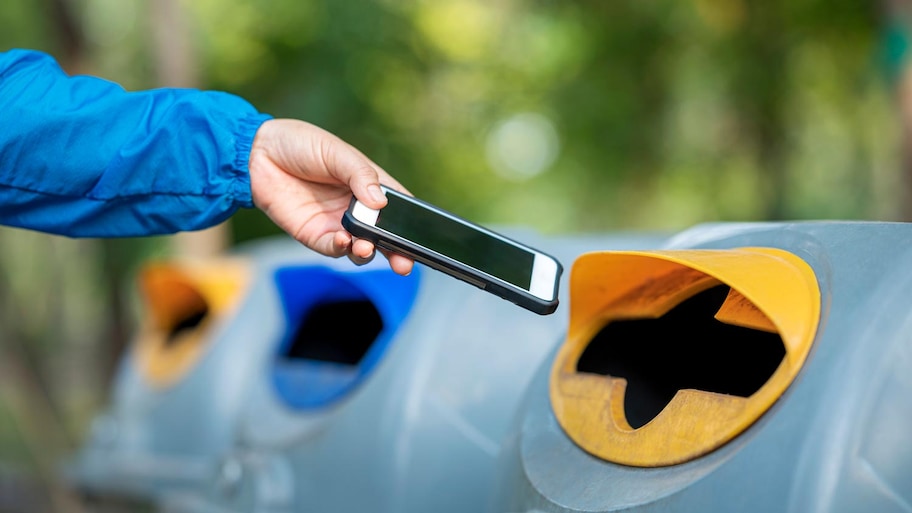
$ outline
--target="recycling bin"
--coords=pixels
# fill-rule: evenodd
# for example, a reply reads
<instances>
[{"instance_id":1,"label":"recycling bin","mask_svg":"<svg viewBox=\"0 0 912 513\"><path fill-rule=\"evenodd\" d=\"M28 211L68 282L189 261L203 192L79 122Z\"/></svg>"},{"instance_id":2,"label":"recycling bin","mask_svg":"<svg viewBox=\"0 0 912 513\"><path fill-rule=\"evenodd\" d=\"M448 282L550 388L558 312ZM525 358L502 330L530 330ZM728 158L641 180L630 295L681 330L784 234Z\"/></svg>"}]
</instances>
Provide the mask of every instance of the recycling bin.
<instances>
[{"instance_id":1,"label":"recycling bin","mask_svg":"<svg viewBox=\"0 0 912 513\"><path fill-rule=\"evenodd\" d=\"M114 385L114 399L77 459L77 481L98 494L141 494L167 512L430 511L550 512L669 511L905 512L912 501L911 379L912 277L905 264L912 256L910 224L820 221L789 223L726 223L701 225L672 236L611 234L547 237L525 232L511 234L558 257L567 267L557 313L540 317L457 280L417 266L413 282L389 275L382 259L363 268L310 255L284 244L256 245L237 258L207 265L212 275L190 265L147 271L144 292L150 298L146 321Z\"/></svg>"},{"instance_id":2,"label":"recycling bin","mask_svg":"<svg viewBox=\"0 0 912 513\"><path fill-rule=\"evenodd\" d=\"M566 330L566 302L552 315L540 316L440 272L426 270L419 264L423 279L410 313L371 375L355 389L331 402L290 404L277 391L269 365L249 382L242 400L235 445L227 451L205 487L196 491L176 490L164 499L168 512L267 512L330 511L334 512L485 511L493 499L498 453L509 437L516 410L537 368ZM498 230L569 263L579 254L599 248L627 249L659 246L668 234L600 234L569 236L544 236L528 230L504 228ZM561 302L567 301L565 276L561 289ZM354 318L345 328L356 329Z\"/></svg>"},{"instance_id":3,"label":"recycling bin","mask_svg":"<svg viewBox=\"0 0 912 513\"><path fill-rule=\"evenodd\" d=\"M254 242L222 257L199 260L172 260L147 263L137 277L143 308L142 322L117 373L108 407L96 417L88 438L65 466L66 479L85 493L100 498L112 496L157 504L168 493L201 488L220 467L221 458L241 439L241 414L247 410L247 389L260 378L268 381L271 396L292 412L328 405L357 389L383 357L409 313L421 283L421 269L406 277L395 275L381 259L359 268L346 259L331 259L314 253L287 237Z\"/></svg>"},{"instance_id":4,"label":"recycling bin","mask_svg":"<svg viewBox=\"0 0 912 513\"><path fill-rule=\"evenodd\" d=\"M670 238L659 250L597 251L579 255L570 268L568 329L533 375L507 440L499 452L493 498L486 511L509 512L643 512L664 511L905 512L912 503L912 372L912 294L912 225L900 223L812 221L791 223L723 223L698 226Z\"/></svg>"}]
</instances>

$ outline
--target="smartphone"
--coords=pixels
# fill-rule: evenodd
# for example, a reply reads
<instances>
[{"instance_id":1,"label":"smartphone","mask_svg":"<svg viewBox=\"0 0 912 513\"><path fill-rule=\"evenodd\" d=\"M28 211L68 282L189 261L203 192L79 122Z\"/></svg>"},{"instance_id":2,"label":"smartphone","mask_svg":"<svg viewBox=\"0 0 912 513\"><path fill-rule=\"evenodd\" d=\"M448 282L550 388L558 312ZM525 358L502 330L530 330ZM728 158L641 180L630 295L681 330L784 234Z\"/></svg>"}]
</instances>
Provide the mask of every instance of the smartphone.
<instances>
[{"instance_id":1,"label":"smartphone","mask_svg":"<svg viewBox=\"0 0 912 513\"><path fill-rule=\"evenodd\" d=\"M471 222L428 203L386 187L381 187L388 200L388 205L379 210L370 208L353 198L349 207L343 216L342 224L353 236L370 240L376 247L399 253L505 299L540 315L552 314L558 306L559 283L563 267L554 257Z\"/></svg>"}]
</instances>

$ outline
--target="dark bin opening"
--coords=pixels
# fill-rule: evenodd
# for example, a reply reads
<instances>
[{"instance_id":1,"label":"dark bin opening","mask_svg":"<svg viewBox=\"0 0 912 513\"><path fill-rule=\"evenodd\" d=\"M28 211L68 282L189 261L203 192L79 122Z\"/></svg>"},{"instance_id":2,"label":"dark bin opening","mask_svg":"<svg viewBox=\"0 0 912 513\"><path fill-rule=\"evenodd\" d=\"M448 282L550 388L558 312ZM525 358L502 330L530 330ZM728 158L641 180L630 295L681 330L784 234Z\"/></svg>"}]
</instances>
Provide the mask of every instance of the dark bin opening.
<instances>
[{"instance_id":1,"label":"dark bin opening","mask_svg":"<svg viewBox=\"0 0 912 513\"><path fill-rule=\"evenodd\" d=\"M183 313L173 324L168 330L164 343L165 347L169 348L173 347L181 340L188 340L180 336L191 331L199 326L206 318L209 314L209 310L207 305L203 304L192 310Z\"/></svg>"},{"instance_id":2,"label":"dark bin opening","mask_svg":"<svg viewBox=\"0 0 912 513\"><path fill-rule=\"evenodd\" d=\"M270 375L278 396L286 405L295 410L311 410L325 407L345 397L362 383L381 360L397 331L408 315L417 293L421 273L414 273L407 277L399 276L387 267L374 270L361 269L345 271L319 266L303 265L278 268L275 274L276 284L284 314L285 328L277 345Z\"/></svg>"},{"instance_id":3,"label":"dark bin opening","mask_svg":"<svg viewBox=\"0 0 912 513\"><path fill-rule=\"evenodd\" d=\"M137 285L142 301L141 330L133 353L143 377L153 386L163 387L175 384L192 371L215 337L222 320L231 315L246 293L249 281L249 267L239 259L213 259L190 262L150 262L142 267L138 276Z\"/></svg>"},{"instance_id":4,"label":"dark bin opening","mask_svg":"<svg viewBox=\"0 0 912 513\"><path fill-rule=\"evenodd\" d=\"M786 353L781 337L777 334L723 323L714 318L731 290L727 285L719 285L692 296L659 318L615 321L604 326L589 343L577 363L577 372L602 374L627 379L624 409L628 423L635 429L641 427L658 415L680 389L693 389L748 398L766 383L780 364Z\"/></svg>"},{"instance_id":5,"label":"dark bin opening","mask_svg":"<svg viewBox=\"0 0 912 513\"><path fill-rule=\"evenodd\" d=\"M299 359L324 361L350 365L358 365L384 327L380 313L371 301L364 299L337 301L317 304L306 311L289 345L282 356L286 359L294 360Z\"/></svg>"}]
</instances>

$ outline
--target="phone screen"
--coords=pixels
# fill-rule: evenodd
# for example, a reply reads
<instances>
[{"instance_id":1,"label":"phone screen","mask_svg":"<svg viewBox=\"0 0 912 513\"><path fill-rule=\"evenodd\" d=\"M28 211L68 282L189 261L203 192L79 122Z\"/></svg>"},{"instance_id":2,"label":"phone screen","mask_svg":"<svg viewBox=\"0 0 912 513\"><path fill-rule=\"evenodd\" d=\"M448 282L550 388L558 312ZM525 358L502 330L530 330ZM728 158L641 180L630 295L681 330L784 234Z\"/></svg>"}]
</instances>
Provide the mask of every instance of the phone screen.
<instances>
[{"instance_id":1,"label":"phone screen","mask_svg":"<svg viewBox=\"0 0 912 513\"><path fill-rule=\"evenodd\" d=\"M379 213L376 226L387 231L397 234L428 249L450 257L495 277L527 290L530 288L532 271L535 258L534 254L517 246L404 199L394 194L387 194L388 203Z\"/></svg>"}]
</instances>

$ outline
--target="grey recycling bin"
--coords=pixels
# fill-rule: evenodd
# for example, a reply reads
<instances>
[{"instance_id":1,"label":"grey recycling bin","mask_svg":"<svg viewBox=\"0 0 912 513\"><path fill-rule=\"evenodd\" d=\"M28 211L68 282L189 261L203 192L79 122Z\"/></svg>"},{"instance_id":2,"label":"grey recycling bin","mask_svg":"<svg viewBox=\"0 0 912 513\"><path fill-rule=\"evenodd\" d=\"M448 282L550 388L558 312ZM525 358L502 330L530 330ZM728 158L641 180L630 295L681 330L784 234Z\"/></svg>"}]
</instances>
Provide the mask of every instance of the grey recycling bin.
<instances>
[{"instance_id":1,"label":"grey recycling bin","mask_svg":"<svg viewBox=\"0 0 912 513\"><path fill-rule=\"evenodd\" d=\"M64 468L72 485L95 497L113 496L156 503L172 491L197 490L207 485L223 458L242 439L242 415L250 405L245 402L251 385L267 381L271 395L290 411L334 403L358 388L380 362L409 314L421 283L421 270L408 277L397 276L380 260L358 268L345 259L335 260L313 253L291 239L284 237L251 243L226 256L208 259L149 262L140 273L139 286L143 299L143 320L113 383L110 404L96 418L88 438ZM363 320L354 326L353 316Z\"/></svg>"},{"instance_id":2,"label":"grey recycling bin","mask_svg":"<svg viewBox=\"0 0 912 513\"><path fill-rule=\"evenodd\" d=\"M661 511L908 512L912 503L912 272L912 224L818 221L814 222L700 225L677 235L657 251L601 251L579 256L571 267L569 329L540 365L527 389L508 442L499 453L495 498L487 511L510 512L656 512Z\"/></svg>"},{"instance_id":3,"label":"grey recycling bin","mask_svg":"<svg viewBox=\"0 0 912 513\"><path fill-rule=\"evenodd\" d=\"M358 390L331 404L291 408L276 395L267 372L253 378L243 399L245 407L239 415L236 447L226 454L205 490L173 493L165 500L170 512L236 511L255 512L330 511L334 512L485 511L493 499L499 450L512 435L510 427L532 375L566 330L566 302L553 315L539 316L451 277L422 268L422 282L410 314L373 374ZM503 231L568 263L581 253L599 248L630 248L655 247L668 237L664 234L615 234L549 238L529 231L508 228ZM561 298L566 301L566 281Z\"/></svg>"}]
</instances>

